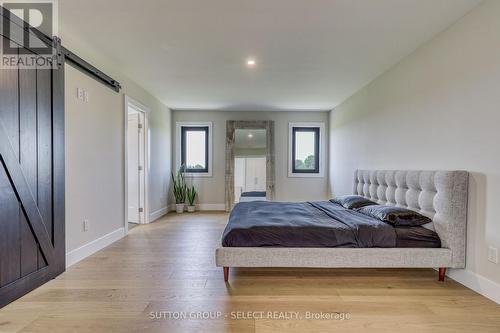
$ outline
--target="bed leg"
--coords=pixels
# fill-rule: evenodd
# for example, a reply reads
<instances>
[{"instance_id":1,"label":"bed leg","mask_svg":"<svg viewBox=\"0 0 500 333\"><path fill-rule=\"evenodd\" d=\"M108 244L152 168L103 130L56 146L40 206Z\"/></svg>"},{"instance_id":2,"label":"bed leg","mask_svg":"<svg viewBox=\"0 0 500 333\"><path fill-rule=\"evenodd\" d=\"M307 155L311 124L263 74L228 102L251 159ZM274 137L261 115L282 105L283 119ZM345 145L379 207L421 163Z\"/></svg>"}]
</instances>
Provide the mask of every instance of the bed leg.
<instances>
[{"instance_id":1,"label":"bed leg","mask_svg":"<svg viewBox=\"0 0 500 333\"><path fill-rule=\"evenodd\" d=\"M223 267L224 275L224 281L227 282L228 282L229 276L229 267Z\"/></svg>"},{"instance_id":2,"label":"bed leg","mask_svg":"<svg viewBox=\"0 0 500 333\"><path fill-rule=\"evenodd\" d=\"M439 280L440 282L444 282L445 278L446 270L447 269L442 267L440 268L439 269Z\"/></svg>"}]
</instances>

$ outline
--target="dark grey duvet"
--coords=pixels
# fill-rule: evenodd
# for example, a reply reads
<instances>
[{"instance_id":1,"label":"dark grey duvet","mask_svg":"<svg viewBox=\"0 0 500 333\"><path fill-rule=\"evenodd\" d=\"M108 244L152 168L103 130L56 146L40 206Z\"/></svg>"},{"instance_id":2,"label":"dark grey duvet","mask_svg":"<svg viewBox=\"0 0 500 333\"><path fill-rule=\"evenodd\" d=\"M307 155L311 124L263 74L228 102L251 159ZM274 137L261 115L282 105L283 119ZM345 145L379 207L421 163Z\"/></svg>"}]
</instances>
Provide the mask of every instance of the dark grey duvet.
<instances>
[{"instance_id":1,"label":"dark grey duvet","mask_svg":"<svg viewBox=\"0 0 500 333\"><path fill-rule=\"evenodd\" d=\"M396 228L386 223L328 201L315 202L290 203L276 202L243 202L235 205L223 234L222 245L226 247L331 247L360 248L381 247L385 248L396 247L405 247L398 235L410 236L413 245L418 244L418 239L422 238L425 243L422 247L440 247L439 239L435 233L422 227L417 227L419 231L413 229L400 232L396 232Z\"/></svg>"}]
</instances>

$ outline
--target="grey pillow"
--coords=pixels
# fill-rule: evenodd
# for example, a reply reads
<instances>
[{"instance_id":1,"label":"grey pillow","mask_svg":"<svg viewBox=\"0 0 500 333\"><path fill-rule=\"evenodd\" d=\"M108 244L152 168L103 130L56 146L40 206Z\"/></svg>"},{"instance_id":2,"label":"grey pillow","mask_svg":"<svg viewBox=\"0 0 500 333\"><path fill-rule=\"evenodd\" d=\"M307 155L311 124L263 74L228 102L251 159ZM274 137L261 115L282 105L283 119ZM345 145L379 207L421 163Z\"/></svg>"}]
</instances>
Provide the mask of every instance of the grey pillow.
<instances>
[{"instance_id":1,"label":"grey pillow","mask_svg":"<svg viewBox=\"0 0 500 333\"><path fill-rule=\"evenodd\" d=\"M416 212L411 210L399 207L382 205L371 205L359 208L357 211L366 215L380 220L388 223L395 226L420 226L432 222L431 219Z\"/></svg>"},{"instance_id":2,"label":"grey pillow","mask_svg":"<svg viewBox=\"0 0 500 333\"><path fill-rule=\"evenodd\" d=\"M341 205L345 208L350 209L355 209L370 205L375 205L376 203L365 198L361 196L355 195L346 195L342 196L338 196L331 200L333 202Z\"/></svg>"}]
</instances>

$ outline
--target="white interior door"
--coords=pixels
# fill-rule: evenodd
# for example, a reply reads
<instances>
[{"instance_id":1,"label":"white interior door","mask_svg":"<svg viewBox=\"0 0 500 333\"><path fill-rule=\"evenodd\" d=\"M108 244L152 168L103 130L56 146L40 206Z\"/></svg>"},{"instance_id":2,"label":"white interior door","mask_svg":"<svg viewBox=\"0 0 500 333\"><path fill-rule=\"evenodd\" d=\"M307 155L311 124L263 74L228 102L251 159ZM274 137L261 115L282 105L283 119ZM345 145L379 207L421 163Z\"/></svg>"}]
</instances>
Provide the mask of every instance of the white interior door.
<instances>
[{"instance_id":1,"label":"white interior door","mask_svg":"<svg viewBox=\"0 0 500 333\"><path fill-rule=\"evenodd\" d=\"M245 187L245 175L246 159L244 158L238 158L236 157L234 161L235 163L235 169L234 176L235 178L234 182L235 198L235 202L239 202L240 198L242 192Z\"/></svg>"},{"instance_id":2,"label":"white interior door","mask_svg":"<svg viewBox=\"0 0 500 333\"><path fill-rule=\"evenodd\" d=\"M141 115L138 111L134 113L129 113L128 118L128 198L128 221L132 223L141 223L141 214L140 210L141 206L141 164L141 155L143 155L141 151Z\"/></svg>"},{"instance_id":3,"label":"white interior door","mask_svg":"<svg viewBox=\"0 0 500 333\"><path fill-rule=\"evenodd\" d=\"M266 157L252 157L250 158L246 158L246 166L245 170L246 174L245 181L245 191L266 191Z\"/></svg>"}]
</instances>

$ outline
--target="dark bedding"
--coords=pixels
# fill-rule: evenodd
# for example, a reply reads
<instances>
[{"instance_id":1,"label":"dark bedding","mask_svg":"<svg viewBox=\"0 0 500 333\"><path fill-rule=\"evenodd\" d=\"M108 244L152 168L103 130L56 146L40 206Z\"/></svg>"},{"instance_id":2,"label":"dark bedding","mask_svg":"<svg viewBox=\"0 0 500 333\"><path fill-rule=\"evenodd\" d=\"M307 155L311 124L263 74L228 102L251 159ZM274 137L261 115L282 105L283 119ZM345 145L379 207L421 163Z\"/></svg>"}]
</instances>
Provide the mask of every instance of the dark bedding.
<instances>
[{"instance_id":1,"label":"dark bedding","mask_svg":"<svg viewBox=\"0 0 500 333\"><path fill-rule=\"evenodd\" d=\"M396 247L401 248L441 248L441 242L439 237L436 232L430 230L423 227L417 226L419 227L395 227L396 237L397 240Z\"/></svg>"},{"instance_id":2,"label":"dark bedding","mask_svg":"<svg viewBox=\"0 0 500 333\"><path fill-rule=\"evenodd\" d=\"M226 247L328 247L363 248L378 247L382 248L401 247L440 247L430 233L435 233L422 227L414 228L405 228L399 231L394 227L386 223L329 201L319 202L287 203L279 202L243 202L235 205L223 234L222 245ZM412 246L417 243L420 236L424 237L426 246ZM405 229L424 229L427 231L414 231Z\"/></svg>"},{"instance_id":3,"label":"dark bedding","mask_svg":"<svg viewBox=\"0 0 500 333\"><path fill-rule=\"evenodd\" d=\"M250 191L248 192L243 192L241 195L241 197L266 197L266 192L264 191Z\"/></svg>"}]
</instances>

